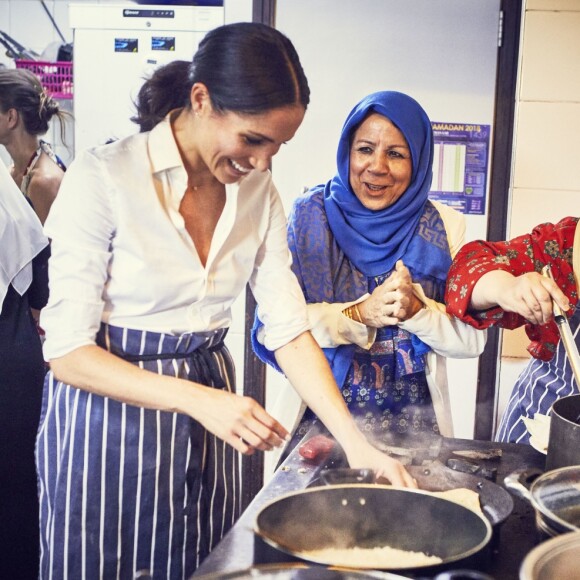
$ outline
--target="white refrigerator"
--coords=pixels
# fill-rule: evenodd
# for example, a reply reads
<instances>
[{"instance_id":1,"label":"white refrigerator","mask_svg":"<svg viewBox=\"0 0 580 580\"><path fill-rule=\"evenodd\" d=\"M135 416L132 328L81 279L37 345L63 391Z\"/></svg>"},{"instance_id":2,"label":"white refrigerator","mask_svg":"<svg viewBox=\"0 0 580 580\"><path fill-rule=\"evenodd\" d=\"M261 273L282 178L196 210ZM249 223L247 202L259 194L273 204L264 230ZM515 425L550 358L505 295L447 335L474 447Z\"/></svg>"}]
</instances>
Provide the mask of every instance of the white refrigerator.
<instances>
[{"instance_id":1,"label":"white refrigerator","mask_svg":"<svg viewBox=\"0 0 580 580\"><path fill-rule=\"evenodd\" d=\"M78 3L69 6L70 25L74 33L74 110L75 124L74 145L75 153L87 148L137 132L138 126L129 120L135 113L134 100L144 80L157 67L173 60L191 60L200 41L208 31L224 23L224 6L172 6L128 4Z\"/></svg>"}]
</instances>

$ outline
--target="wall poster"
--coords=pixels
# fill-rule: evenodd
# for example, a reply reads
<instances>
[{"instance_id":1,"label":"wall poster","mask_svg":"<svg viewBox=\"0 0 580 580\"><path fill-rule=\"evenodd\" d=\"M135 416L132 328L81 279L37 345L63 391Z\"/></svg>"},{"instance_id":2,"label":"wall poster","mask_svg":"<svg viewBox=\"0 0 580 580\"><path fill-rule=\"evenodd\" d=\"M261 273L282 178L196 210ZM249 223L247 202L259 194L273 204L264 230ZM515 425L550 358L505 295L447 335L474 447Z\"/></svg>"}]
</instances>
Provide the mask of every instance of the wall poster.
<instances>
[{"instance_id":1,"label":"wall poster","mask_svg":"<svg viewBox=\"0 0 580 580\"><path fill-rule=\"evenodd\" d=\"M490 126L486 125L442 122L432 122L434 141L433 180L429 197L452 207L465 214L484 215L486 206L486 187L488 168Z\"/></svg>"}]
</instances>

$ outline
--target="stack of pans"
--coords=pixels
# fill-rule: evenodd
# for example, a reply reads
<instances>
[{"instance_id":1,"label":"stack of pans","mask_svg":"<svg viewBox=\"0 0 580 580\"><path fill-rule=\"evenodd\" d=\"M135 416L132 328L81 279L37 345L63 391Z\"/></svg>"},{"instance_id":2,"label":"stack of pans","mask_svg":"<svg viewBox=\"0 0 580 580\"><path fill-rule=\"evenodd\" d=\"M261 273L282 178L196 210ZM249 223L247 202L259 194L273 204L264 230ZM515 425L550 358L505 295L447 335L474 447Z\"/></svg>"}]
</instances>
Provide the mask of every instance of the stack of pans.
<instances>
[{"instance_id":1,"label":"stack of pans","mask_svg":"<svg viewBox=\"0 0 580 580\"><path fill-rule=\"evenodd\" d=\"M564 467L546 472L538 476L538 472L523 471L514 473L506 478L505 484L508 489L529 501L535 509L537 529L546 536L552 537L565 533L575 531L580 531L580 465ZM535 476L528 489L527 483Z\"/></svg>"}]
</instances>

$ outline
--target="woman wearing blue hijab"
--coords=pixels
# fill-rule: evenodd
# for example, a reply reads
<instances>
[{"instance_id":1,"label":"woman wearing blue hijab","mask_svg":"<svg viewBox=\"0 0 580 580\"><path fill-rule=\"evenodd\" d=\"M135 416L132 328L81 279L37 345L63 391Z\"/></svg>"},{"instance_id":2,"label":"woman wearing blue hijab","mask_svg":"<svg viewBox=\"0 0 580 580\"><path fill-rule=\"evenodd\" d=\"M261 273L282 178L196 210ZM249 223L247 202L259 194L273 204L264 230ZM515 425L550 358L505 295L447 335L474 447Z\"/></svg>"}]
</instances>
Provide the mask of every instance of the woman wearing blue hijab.
<instances>
[{"instance_id":1,"label":"woman wearing blue hijab","mask_svg":"<svg viewBox=\"0 0 580 580\"><path fill-rule=\"evenodd\" d=\"M445 357L465 358L479 356L485 344L485 335L446 315L443 301L447 274L453 257L464 242L465 224L463 215L449 207L427 199L432 180L433 140L430 120L421 106L413 98L398 92L384 91L368 95L353 108L344 125L338 145L337 174L325 184L314 187L295 201L288 223L288 238L293 260L292 268L299 280L308 304L312 333L323 349L351 413L359 419L365 432L386 431L405 436L426 433L453 436L445 363ZM264 337L258 310L254 335L254 346L260 357L272 363L272 358L262 345ZM304 421L297 435L302 435L308 422Z\"/></svg>"}]
</instances>

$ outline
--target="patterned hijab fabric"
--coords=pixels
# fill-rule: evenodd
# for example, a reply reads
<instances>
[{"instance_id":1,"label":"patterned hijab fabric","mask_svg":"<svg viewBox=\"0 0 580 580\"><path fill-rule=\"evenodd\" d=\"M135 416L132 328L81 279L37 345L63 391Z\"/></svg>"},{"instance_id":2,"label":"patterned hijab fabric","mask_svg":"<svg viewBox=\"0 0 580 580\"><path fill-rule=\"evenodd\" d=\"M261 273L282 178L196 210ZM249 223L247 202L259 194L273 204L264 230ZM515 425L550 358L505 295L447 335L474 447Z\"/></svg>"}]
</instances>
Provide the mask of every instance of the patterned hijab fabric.
<instances>
[{"instance_id":1,"label":"patterned hijab fabric","mask_svg":"<svg viewBox=\"0 0 580 580\"><path fill-rule=\"evenodd\" d=\"M337 160L338 173L325 186L325 208L332 233L342 250L358 269L367 276L381 275L392 270L397 260L403 258L413 239L427 202L432 179L433 139L430 120L421 106L412 98L402 93L391 91L384 91L369 95L357 104L350 113L343 127L338 147ZM381 210L370 210L364 207L354 194L349 183L350 159L350 143L354 132L367 116L374 112L388 118L403 134L410 148L412 161L412 172L411 183L403 195L392 205ZM450 263L446 263L445 256L431 256L438 265L435 277L445 277Z\"/></svg>"}]
</instances>

